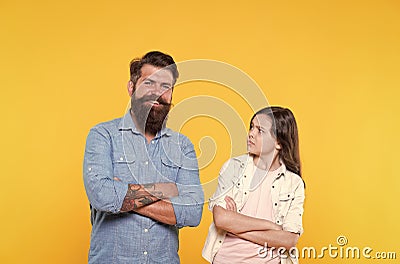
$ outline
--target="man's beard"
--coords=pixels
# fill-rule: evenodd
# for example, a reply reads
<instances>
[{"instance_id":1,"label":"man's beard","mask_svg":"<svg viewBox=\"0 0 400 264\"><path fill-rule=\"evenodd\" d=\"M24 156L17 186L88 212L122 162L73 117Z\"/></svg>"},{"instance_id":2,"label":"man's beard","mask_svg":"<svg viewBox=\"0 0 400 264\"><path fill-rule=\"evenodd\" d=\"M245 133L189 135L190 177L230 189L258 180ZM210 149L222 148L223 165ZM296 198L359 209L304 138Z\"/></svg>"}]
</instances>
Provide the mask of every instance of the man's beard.
<instances>
[{"instance_id":1,"label":"man's beard","mask_svg":"<svg viewBox=\"0 0 400 264\"><path fill-rule=\"evenodd\" d=\"M144 97L136 99L134 93L131 98L131 103L132 113L135 117L140 130L155 136L159 132L166 126L167 117L170 110L171 104L167 102L160 97L152 95L142 96ZM145 103L151 101L156 101L161 105L154 107L150 104Z\"/></svg>"}]
</instances>

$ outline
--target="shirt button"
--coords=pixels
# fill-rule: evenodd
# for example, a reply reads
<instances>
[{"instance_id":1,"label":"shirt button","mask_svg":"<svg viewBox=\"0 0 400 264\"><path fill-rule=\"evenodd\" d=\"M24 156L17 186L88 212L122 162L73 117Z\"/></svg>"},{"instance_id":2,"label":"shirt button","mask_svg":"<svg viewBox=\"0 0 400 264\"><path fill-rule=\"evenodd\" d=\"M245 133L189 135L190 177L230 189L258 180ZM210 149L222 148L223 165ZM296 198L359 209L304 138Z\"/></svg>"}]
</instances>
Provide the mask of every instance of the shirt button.
<instances>
[{"instance_id":1,"label":"shirt button","mask_svg":"<svg viewBox=\"0 0 400 264\"><path fill-rule=\"evenodd\" d=\"M277 203L273 204L276 206L277 206Z\"/></svg>"},{"instance_id":2,"label":"shirt button","mask_svg":"<svg viewBox=\"0 0 400 264\"><path fill-rule=\"evenodd\" d=\"M274 188L274 186L271 187Z\"/></svg>"},{"instance_id":3,"label":"shirt button","mask_svg":"<svg viewBox=\"0 0 400 264\"><path fill-rule=\"evenodd\" d=\"M123 157L120 157L120 161L123 161Z\"/></svg>"},{"instance_id":4,"label":"shirt button","mask_svg":"<svg viewBox=\"0 0 400 264\"><path fill-rule=\"evenodd\" d=\"M143 254L146 255L149 253L146 251L144 251Z\"/></svg>"},{"instance_id":5,"label":"shirt button","mask_svg":"<svg viewBox=\"0 0 400 264\"><path fill-rule=\"evenodd\" d=\"M248 176L244 175L244 179L245 178Z\"/></svg>"},{"instance_id":6,"label":"shirt button","mask_svg":"<svg viewBox=\"0 0 400 264\"><path fill-rule=\"evenodd\" d=\"M151 141L151 144L155 144L155 142L153 141Z\"/></svg>"},{"instance_id":7,"label":"shirt button","mask_svg":"<svg viewBox=\"0 0 400 264\"><path fill-rule=\"evenodd\" d=\"M148 165L148 161L145 161L145 164Z\"/></svg>"},{"instance_id":8,"label":"shirt button","mask_svg":"<svg viewBox=\"0 0 400 264\"><path fill-rule=\"evenodd\" d=\"M144 228L144 232L147 233L148 231L147 227L145 230Z\"/></svg>"},{"instance_id":9,"label":"shirt button","mask_svg":"<svg viewBox=\"0 0 400 264\"><path fill-rule=\"evenodd\" d=\"M247 195L247 192L243 193L246 195Z\"/></svg>"},{"instance_id":10,"label":"shirt button","mask_svg":"<svg viewBox=\"0 0 400 264\"><path fill-rule=\"evenodd\" d=\"M89 169L88 167L88 171L91 171L92 170L91 166Z\"/></svg>"}]
</instances>

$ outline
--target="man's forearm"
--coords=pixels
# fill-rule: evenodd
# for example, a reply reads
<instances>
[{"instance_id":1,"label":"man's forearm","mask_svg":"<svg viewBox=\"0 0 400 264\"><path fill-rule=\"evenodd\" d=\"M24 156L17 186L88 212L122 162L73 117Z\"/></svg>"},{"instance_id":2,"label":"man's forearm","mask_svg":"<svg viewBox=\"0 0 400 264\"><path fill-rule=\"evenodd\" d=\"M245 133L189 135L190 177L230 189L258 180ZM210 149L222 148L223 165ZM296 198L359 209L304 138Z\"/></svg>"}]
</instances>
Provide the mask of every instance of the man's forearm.
<instances>
[{"instance_id":1,"label":"man's forearm","mask_svg":"<svg viewBox=\"0 0 400 264\"><path fill-rule=\"evenodd\" d=\"M168 225L175 225L176 223L176 218L174 210L172 204L169 200L160 200L158 201L150 204L146 206L143 206L134 210L137 213Z\"/></svg>"},{"instance_id":2,"label":"man's forearm","mask_svg":"<svg viewBox=\"0 0 400 264\"><path fill-rule=\"evenodd\" d=\"M147 205L149 205L160 200L164 198L169 198L179 195L175 184L171 183L156 183L152 184L142 184L144 185L136 184L128 184L128 190L125 197L120 211L125 212L135 210Z\"/></svg>"}]
</instances>

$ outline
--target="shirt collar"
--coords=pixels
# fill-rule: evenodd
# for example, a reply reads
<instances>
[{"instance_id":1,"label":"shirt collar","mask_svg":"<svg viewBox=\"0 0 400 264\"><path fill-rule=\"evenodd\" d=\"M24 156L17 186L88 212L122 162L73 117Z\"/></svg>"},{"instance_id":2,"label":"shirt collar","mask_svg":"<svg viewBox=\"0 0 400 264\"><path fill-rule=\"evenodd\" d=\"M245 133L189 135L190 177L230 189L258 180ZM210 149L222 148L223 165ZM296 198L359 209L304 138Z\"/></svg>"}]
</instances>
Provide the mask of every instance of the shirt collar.
<instances>
[{"instance_id":1,"label":"shirt collar","mask_svg":"<svg viewBox=\"0 0 400 264\"><path fill-rule=\"evenodd\" d=\"M275 173L276 171L275 178L279 178L281 176L285 176L286 172L286 167L282 160L281 161L280 159L281 165L278 169L273 172Z\"/></svg>"},{"instance_id":2,"label":"shirt collar","mask_svg":"<svg viewBox=\"0 0 400 264\"><path fill-rule=\"evenodd\" d=\"M130 113L131 109L129 109L126 114L122 117L120 122L118 126L119 131L124 130L131 130L133 133L137 134L141 134L141 132L137 129ZM155 138L161 137L165 135L166 136L171 136L171 134L172 130L170 129L165 127L160 131L157 134Z\"/></svg>"},{"instance_id":3,"label":"shirt collar","mask_svg":"<svg viewBox=\"0 0 400 264\"><path fill-rule=\"evenodd\" d=\"M281 166L277 169L268 173L273 173L276 179L282 176L285 176L287 170L285 165L283 161L281 160L280 159ZM254 165L252 156L248 154L247 155L247 161L244 161L244 159L241 160L243 165L247 162L247 166L252 166Z\"/></svg>"}]
</instances>

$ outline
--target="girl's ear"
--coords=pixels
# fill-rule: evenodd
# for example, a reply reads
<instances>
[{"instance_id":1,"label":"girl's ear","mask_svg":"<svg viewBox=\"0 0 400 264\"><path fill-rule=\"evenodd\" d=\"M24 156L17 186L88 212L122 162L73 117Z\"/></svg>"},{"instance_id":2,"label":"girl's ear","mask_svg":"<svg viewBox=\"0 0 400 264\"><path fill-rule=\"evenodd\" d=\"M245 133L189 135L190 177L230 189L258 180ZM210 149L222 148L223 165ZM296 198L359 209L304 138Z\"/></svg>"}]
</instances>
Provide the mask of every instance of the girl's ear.
<instances>
[{"instance_id":1,"label":"girl's ear","mask_svg":"<svg viewBox=\"0 0 400 264\"><path fill-rule=\"evenodd\" d=\"M278 150L281 150L281 146L277 141L275 144L275 148Z\"/></svg>"}]
</instances>

